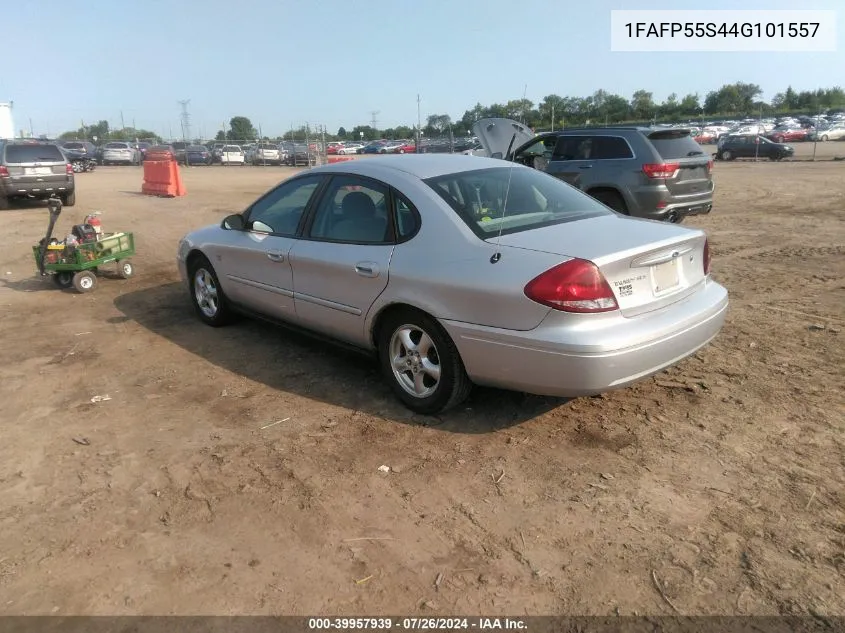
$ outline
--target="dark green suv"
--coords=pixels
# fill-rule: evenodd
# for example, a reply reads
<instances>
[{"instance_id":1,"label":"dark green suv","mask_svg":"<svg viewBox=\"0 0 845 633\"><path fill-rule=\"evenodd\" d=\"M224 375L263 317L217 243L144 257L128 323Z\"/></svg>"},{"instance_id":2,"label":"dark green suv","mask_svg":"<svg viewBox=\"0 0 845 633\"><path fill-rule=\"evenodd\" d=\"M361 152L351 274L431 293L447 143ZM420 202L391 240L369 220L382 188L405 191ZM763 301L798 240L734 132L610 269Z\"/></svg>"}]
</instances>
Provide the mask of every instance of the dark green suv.
<instances>
[{"instance_id":1,"label":"dark green suv","mask_svg":"<svg viewBox=\"0 0 845 633\"><path fill-rule=\"evenodd\" d=\"M717 146L716 159L730 161L739 158L757 158L762 159L767 158L773 161L777 161L794 156L794 148L789 145L774 142L764 137L751 134L752 135L731 135L722 137Z\"/></svg>"},{"instance_id":2,"label":"dark green suv","mask_svg":"<svg viewBox=\"0 0 845 633\"><path fill-rule=\"evenodd\" d=\"M75 205L75 181L72 167L67 158L57 144L53 142L22 140L0 141L0 209L7 209L11 200L17 198L46 199L54 195L58 196L64 205L69 207Z\"/></svg>"}]
</instances>

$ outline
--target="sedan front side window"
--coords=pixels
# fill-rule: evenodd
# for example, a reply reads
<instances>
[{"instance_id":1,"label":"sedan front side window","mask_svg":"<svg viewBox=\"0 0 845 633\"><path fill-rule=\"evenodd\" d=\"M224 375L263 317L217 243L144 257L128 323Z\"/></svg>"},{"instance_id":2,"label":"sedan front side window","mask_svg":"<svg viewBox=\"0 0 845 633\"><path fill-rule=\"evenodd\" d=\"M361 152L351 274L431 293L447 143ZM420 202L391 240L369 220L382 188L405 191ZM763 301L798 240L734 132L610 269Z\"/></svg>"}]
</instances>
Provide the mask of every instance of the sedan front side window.
<instances>
[{"instance_id":1,"label":"sedan front side window","mask_svg":"<svg viewBox=\"0 0 845 633\"><path fill-rule=\"evenodd\" d=\"M249 210L247 218L247 228L252 231L287 236L295 236L304 212L321 181L321 178L300 178L282 184L259 200Z\"/></svg>"}]
</instances>

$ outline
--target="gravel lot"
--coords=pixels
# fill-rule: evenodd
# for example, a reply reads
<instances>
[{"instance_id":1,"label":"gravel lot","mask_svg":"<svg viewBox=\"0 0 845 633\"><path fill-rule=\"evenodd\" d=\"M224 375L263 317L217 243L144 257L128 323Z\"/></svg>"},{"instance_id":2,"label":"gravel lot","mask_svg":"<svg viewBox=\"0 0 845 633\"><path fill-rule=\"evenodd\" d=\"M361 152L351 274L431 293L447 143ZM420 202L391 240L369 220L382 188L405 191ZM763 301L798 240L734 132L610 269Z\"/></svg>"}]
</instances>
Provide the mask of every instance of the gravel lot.
<instances>
[{"instance_id":1,"label":"gravel lot","mask_svg":"<svg viewBox=\"0 0 845 633\"><path fill-rule=\"evenodd\" d=\"M623 391L571 402L478 389L464 408L436 419L414 416L397 404L369 361L268 325L246 322L218 331L199 324L175 272L175 246L182 233L236 211L295 170L287 168L192 168L183 170L188 196L173 200L142 197L140 168L105 168L77 176L79 204L61 216L60 235L89 211L101 211L105 230L133 230L139 245L134 279L104 279L92 295L64 292L36 276L30 248L46 230L47 210L35 204L0 213L8 232L0 256L0 614L633 614L845 614L845 227L845 162L716 163L717 199L711 215L687 220L710 234L715 278L727 286L733 299L726 327L713 344L670 371ZM818 144L819 158L845 154L845 142ZM798 145L799 155L806 158L813 145Z\"/></svg>"}]
</instances>

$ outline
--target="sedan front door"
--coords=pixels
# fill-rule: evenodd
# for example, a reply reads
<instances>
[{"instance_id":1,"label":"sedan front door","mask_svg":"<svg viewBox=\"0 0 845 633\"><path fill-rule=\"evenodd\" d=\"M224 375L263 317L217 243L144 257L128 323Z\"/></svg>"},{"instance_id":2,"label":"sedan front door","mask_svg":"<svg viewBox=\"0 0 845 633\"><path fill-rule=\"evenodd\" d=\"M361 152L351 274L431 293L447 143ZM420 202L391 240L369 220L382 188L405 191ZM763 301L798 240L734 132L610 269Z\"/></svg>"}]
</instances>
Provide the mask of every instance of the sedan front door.
<instances>
[{"instance_id":1,"label":"sedan front door","mask_svg":"<svg viewBox=\"0 0 845 633\"><path fill-rule=\"evenodd\" d=\"M370 308L387 285L390 261L394 250L394 226L389 188L382 183L356 176L339 175L332 178L315 209L302 236L291 250L290 257L293 273L297 317L302 325L353 344L366 345L365 318Z\"/></svg>"},{"instance_id":2,"label":"sedan front door","mask_svg":"<svg viewBox=\"0 0 845 633\"><path fill-rule=\"evenodd\" d=\"M307 208L323 180L320 176L305 176L284 182L254 203L245 213L245 230L227 230L225 238L213 254L213 264L218 271L224 290L231 300L249 309L273 318L295 321L295 316L293 275L289 255Z\"/></svg>"}]
</instances>

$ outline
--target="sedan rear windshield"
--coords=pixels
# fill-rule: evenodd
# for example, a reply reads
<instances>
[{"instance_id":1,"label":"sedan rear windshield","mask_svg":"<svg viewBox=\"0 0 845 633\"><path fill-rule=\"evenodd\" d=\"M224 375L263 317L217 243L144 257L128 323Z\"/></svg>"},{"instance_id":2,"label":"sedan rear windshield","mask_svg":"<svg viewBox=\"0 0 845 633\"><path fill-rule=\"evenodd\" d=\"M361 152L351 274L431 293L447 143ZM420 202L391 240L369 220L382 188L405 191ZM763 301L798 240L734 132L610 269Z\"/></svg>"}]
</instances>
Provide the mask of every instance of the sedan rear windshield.
<instances>
[{"instance_id":1,"label":"sedan rear windshield","mask_svg":"<svg viewBox=\"0 0 845 633\"><path fill-rule=\"evenodd\" d=\"M705 155L704 151L701 147L690 135L688 130L665 130L663 131L653 132L647 136L652 144L663 159L675 159Z\"/></svg>"},{"instance_id":2,"label":"sedan rear windshield","mask_svg":"<svg viewBox=\"0 0 845 633\"><path fill-rule=\"evenodd\" d=\"M237 146L227 146L223 147L222 151L228 153L237 152L241 152L241 148Z\"/></svg>"},{"instance_id":3,"label":"sedan rear windshield","mask_svg":"<svg viewBox=\"0 0 845 633\"><path fill-rule=\"evenodd\" d=\"M37 144L29 145L15 145L13 144L6 147L6 163L13 163L52 162L65 162L65 157L56 145L41 145Z\"/></svg>"},{"instance_id":4,"label":"sedan rear windshield","mask_svg":"<svg viewBox=\"0 0 845 633\"><path fill-rule=\"evenodd\" d=\"M482 239L544 227L614 213L589 196L558 179L533 169L513 166L461 172L424 180L458 215L476 235Z\"/></svg>"},{"instance_id":5,"label":"sedan rear windshield","mask_svg":"<svg viewBox=\"0 0 845 633\"><path fill-rule=\"evenodd\" d=\"M194 145L187 147L188 151L195 152L204 152L208 151L208 148L204 146Z\"/></svg>"},{"instance_id":6,"label":"sedan rear windshield","mask_svg":"<svg viewBox=\"0 0 845 633\"><path fill-rule=\"evenodd\" d=\"M278 147L274 145L270 144L262 144L258 147L263 150L278 150Z\"/></svg>"},{"instance_id":7,"label":"sedan rear windshield","mask_svg":"<svg viewBox=\"0 0 845 633\"><path fill-rule=\"evenodd\" d=\"M128 144L124 143L121 143L116 142L112 143L107 143L104 147L107 149L128 149Z\"/></svg>"}]
</instances>

